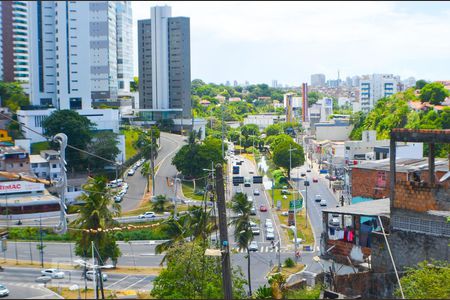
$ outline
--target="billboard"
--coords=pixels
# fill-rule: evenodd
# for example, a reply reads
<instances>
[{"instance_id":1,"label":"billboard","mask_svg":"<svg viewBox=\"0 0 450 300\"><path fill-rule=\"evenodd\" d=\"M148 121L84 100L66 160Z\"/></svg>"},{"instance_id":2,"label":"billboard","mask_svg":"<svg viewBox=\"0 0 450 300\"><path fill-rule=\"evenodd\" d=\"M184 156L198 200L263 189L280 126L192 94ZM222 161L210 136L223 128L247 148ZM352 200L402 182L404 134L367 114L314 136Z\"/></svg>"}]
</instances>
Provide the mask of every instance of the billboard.
<instances>
[{"instance_id":1,"label":"billboard","mask_svg":"<svg viewBox=\"0 0 450 300\"><path fill-rule=\"evenodd\" d=\"M0 195L3 194L10 194L28 192L33 192L42 191L46 188L44 188L44 184L31 182L21 181L8 181L6 182L0 182Z\"/></svg>"}]
</instances>

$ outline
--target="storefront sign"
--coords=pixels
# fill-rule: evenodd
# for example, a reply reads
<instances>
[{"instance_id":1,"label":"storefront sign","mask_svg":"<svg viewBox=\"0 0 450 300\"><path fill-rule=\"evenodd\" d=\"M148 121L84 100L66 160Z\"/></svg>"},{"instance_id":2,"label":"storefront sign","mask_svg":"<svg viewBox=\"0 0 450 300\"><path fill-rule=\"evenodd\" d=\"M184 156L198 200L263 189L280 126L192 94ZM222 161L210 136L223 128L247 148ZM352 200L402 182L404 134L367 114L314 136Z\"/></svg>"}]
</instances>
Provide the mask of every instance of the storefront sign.
<instances>
[{"instance_id":1,"label":"storefront sign","mask_svg":"<svg viewBox=\"0 0 450 300\"><path fill-rule=\"evenodd\" d=\"M6 182L0 182L0 195L5 194L21 193L28 192L43 191L44 189L44 185L45 184L22 181L10 181Z\"/></svg>"}]
</instances>

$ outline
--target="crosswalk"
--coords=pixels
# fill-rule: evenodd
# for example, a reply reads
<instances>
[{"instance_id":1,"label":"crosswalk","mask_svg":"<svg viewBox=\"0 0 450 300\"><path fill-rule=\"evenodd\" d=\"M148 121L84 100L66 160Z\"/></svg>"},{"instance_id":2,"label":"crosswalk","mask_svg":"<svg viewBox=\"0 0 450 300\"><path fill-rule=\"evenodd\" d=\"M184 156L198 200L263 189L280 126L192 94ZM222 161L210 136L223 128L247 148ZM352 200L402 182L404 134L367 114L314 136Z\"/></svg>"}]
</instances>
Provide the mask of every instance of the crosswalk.
<instances>
[{"instance_id":1,"label":"crosswalk","mask_svg":"<svg viewBox=\"0 0 450 300\"><path fill-rule=\"evenodd\" d=\"M257 252L265 253L272 252L278 252L278 247L264 246L260 246ZM239 253L247 253L247 250L245 249L240 249L236 247L234 250Z\"/></svg>"}]
</instances>

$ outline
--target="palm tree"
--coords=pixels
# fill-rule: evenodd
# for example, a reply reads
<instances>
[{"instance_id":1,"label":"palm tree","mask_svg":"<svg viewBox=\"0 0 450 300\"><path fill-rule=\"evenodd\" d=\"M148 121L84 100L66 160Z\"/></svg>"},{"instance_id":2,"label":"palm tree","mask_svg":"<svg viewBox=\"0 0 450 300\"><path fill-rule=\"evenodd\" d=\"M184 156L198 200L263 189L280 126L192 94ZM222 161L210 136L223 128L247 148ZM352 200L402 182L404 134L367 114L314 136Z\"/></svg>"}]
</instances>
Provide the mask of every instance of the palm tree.
<instances>
[{"instance_id":1,"label":"palm tree","mask_svg":"<svg viewBox=\"0 0 450 300\"><path fill-rule=\"evenodd\" d=\"M78 218L72 223L80 229L90 230L93 232L88 232L82 231L77 239L76 246L76 254L83 257L89 257L91 254L91 242L93 241L104 263L109 257L115 262L120 254L120 251L115 242L114 236L110 233L104 232L104 229L113 227L119 224L112 218L120 216L121 206L113 200L113 194L107 186L108 179L104 177L96 177L94 178L89 178L87 183L83 186L84 192L78 199L86 204L80 207Z\"/></svg>"},{"instance_id":2,"label":"palm tree","mask_svg":"<svg viewBox=\"0 0 450 300\"><path fill-rule=\"evenodd\" d=\"M160 213L164 212L165 208L164 206L167 199L165 195L159 195L157 196L156 196L152 204L152 208L155 212Z\"/></svg>"},{"instance_id":3,"label":"palm tree","mask_svg":"<svg viewBox=\"0 0 450 300\"><path fill-rule=\"evenodd\" d=\"M142 176L146 177L147 179L147 193L151 192L150 191L149 189L150 187L150 174L152 174L152 169L150 163L150 162L146 161L143 165L140 172ZM153 191L152 191L153 193L155 192Z\"/></svg>"},{"instance_id":4,"label":"palm tree","mask_svg":"<svg viewBox=\"0 0 450 300\"><path fill-rule=\"evenodd\" d=\"M238 216L231 221L231 224L234 225L234 238L238 245L239 249L244 249L247 251L248 273L249 295L252 296L250 264L251 265L250 259L250 255L249 246L253 238L253 233L250 226L250 212L252 207L252 203L248 201L246 194L240 193L236 193L231 200L232 205L231 210L238 215Z\"/></svg>"}]
</instances>

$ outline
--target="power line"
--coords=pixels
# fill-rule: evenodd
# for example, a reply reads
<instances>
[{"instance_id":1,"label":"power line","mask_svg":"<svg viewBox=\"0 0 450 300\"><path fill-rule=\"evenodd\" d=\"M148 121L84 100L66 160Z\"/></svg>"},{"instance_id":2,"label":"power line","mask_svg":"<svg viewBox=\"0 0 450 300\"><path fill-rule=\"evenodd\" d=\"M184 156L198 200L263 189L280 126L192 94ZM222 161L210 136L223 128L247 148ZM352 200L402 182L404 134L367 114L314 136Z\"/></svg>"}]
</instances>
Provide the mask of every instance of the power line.
<instances>
[{"instance_id":1,"label":"power line","mask_svg":"<svg viewBox=\"0 0 450 300\"><path fill-rule=\"evenodd\" d=\"M11 121L16 123L34 133L45 138L48 141L53 141L53 138L40 133L33 129L25 125L1 112L0 111L0 115ZM97 155L74 146L67 144L67 147L81 152L92 156L98 158L116 165L121 165L116 162Z\"/></svg>"}]
</instances>

